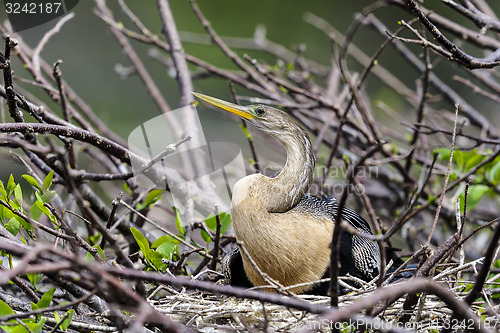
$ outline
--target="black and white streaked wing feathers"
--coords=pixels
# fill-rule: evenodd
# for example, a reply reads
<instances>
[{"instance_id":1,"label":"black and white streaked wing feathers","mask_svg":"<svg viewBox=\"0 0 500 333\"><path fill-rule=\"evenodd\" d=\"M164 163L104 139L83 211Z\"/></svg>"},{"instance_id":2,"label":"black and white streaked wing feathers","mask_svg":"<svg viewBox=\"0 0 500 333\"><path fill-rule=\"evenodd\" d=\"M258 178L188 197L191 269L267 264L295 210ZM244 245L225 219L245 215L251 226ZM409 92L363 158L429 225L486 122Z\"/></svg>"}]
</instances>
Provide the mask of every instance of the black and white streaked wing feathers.
<instances>
[{"instance_id":1,"label":"black and white streaked wing feathers","mask_svg":"<svg viewBox=\"0 0 500 333\"><path fill-rule=\"evenodd\" d=\"M380 251L377 243L366 238L357 235L353 235L343 232L341 240L349 246L341 246L341 251L352 251L341 256L341 264L346 265L354 265L362 276L357 276L366 279L371 279L378 275L380 264ZM331 197L324 197L320 199L310 195L305 195L294 209L298 210L307 214L319 218L325 218L335 221L338 210L338 204L337 200ZM350 208L344 207L342 211L342 219L347 222L361 233L372 235L371 230L367 222L360 215Z\"/></svg>"}]
</instances>

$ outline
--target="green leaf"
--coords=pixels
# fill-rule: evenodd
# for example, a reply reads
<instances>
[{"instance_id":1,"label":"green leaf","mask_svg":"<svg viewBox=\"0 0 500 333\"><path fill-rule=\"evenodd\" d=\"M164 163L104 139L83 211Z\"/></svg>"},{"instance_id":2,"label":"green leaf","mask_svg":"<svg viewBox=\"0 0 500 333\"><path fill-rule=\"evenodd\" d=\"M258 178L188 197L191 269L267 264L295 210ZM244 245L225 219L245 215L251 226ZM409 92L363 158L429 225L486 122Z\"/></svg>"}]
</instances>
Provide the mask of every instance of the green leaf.
<instances>
[{"instance_id":1,"label":"green leaf","mask_svg":"<svg viewBox=\"0 0 500 333\"><path fill-rule=\"evenodd\" d=\"M101 258L104 262L106 259L105 253L104 250L99 246L101 245L96 244L91 247L98 249L97 253Z\"/></svg>"},{"instance_id":2,"label":"green leaf","mask_svg":"<svg viewBox=\"0 0 500 333\"><path fill-rule=\"evenodd\" d=\"M122 186L126 193L130 195L132 194L132 191L129 186L127 182L124 181L122 184Z\"/></svg>"},{"instance_id":3,"label":"green leaf","mask_svg":"<svg viewBox=\"0 0 500 333\"><path fill-rule=\"evenodd\" d=\"M0 179L0 193L4 199L7 199L7 193L5 189L2 181Z\"/></svg>"},{"instance_id":4,"label":"green leaf","mask_svg":"<svg viewBox=\"0 0 500 333\"><path fill-rule=\"evenodd\" d=\"M179 210L174 207L173 208L173 209L176 215L175 221L177 230L178 230L180 234L184 236L186 232L182 222L181 217Z\"/></svg>"},{"instance_id":5,"label":"green leaf","mask_svg":"<svg viewBox=\"0 0 500 333\"><path fill-rule=\"evenodd\" d=\"M16 217L14 217L9 220L9 222L5 225L5 229L7 229L12 235L17 236L18 233L21 228L21 224L18 221Z\"/></svg>"},{"instance_id":6,"label":"green leaf","mask_svg":"<svg viewBox=\"0 0 500 333\"><path fill-rule=\"evenodd\" d=\"M475 185L471 185L469 188L469 192L467 198L467 207L468 211L470 211L474 209L479 203L482 197L489 189L490 188L486 185L479 184ZM460 198L460 208L462 215L464 212L464 207L465 193L463 193L459 196Z\"/></svg>"},{"instance_id":7,"label":"green leaf","mask_svg":"<svg viewBox=\"0 0 500 333\"><path fill-rule=\"evenodd\" d=\"M162 259L164 259L163 255L156 251L151 249L148 254L149 261L153 267L157 270L162 270L166 267L165 263L163 263Z\"/></svg>"},{"instance_id":8,"label":"green leaf","mask_svg":"<svg viewBox=\"0 0 500 333\"><path fill-rule=\"evenodd\" d=\"M169 235L163 235L155 241L153 243L151 246L151 248L157 248L162 244L166 242L175 243L173 244L178 244L181 242Z\"/></svg>"},{"instance_id":9,"label":"green leaf","mask_svg":"<svg viewBox=\"0 0 500 333\"><path fill-rule=\"evenodd\" d=\"M45 206L44 207L44 203L40 201L36 201L35 203L40 210L48 217L51 217L52 215L51 211Z\"/></svg>"},{"instance_id":10,"label":"green leaf","mask_svg":"<svg viewBox=\"0 0 500 333\"><path fill-rule=\"evenodd\" d=\"M52 300L54 293L56 289L55 288L51 288L46 292L44 294L36 305L38 309L40 309L45 308L49 306Z\"/></svg>"},{"instance_id":11,"label":"green leaf","mask_svg":"<svg viewBox=\"0 0 500 333\"><path fill-rule=\"evenodd\" d=\"M149 192L144 201L144 202L137 204L136 207L137 210L141 210L151 206L152 205L160 199L161 199L163 190L161 189L154 189Z\"/></svg>"},{"instance_id":12,"label":"green leaf","mask_svg":"<svg viewBox=\"0 0 500 333\"><path fill-rule=\"evenodd\" d=\"M17 216L11 210L6 207L0 206L0 210L2 211L0 214L0 216L4 219L9 220L13 217Z\"/></svg>"},{"instance_id":13,"label":"green leaf","mask_svg":"<svg viewBox=\"0 0 500 333\"><path fill-rule=\"evenodd\" d=\"M221 226L220 231L221 235L226 233L227 230L231 224L231 214L223 213L221 213L220 216L220 220Z\"/></svg>"},{"instance_id":14,"label":"green leaf","mask_svg":"<svg viewBox=\"0 0 500 333\"><path fill-rule=\"evenodd\" d=\"M32 225L23 218L22 217L16 216L16 220L20 223L25 230L29 232L32 232L33 229Z\"/></svg>"},{"instance_id":15,"label":"green leaf","mask_svg":"<svg viewBox=\"0 0 500 333\"><path fill-rule=\"evenodd\" d=\"M50 215L49 218L53 224L57 226L58 227L60 227L60 225L55 215Z\"/></svg>"},{"instance_id":16,"label":"green leaf","mask_svg":"<svg viewBox=\"0 0 500 333\"><path fill-rule=\"evenodd\" d=\"M51 220L54 224L58 225L56 217L53 215L52 214L48 208L44 206L44 205L41 201L37 201L33 204L35 205Z\"/></svg>"},{"instance_id":17,"label":"green leaf","mask_svg":"<svg viewBox=\"0 0 500 333\"><path fill-rule=\"evenodd\" d=\"M453 153L453 159L452 161L456 163L460 172L462 171L465 165L465 156L463 151L455 149Z\"/></svg>"},{"instance_id":18,"label":"green leaf","mask_svg":"<svg viewBox=\"0 0 500 333\"><path fill-rule=\"evenodd\" d=\"M171 260L173 254L175 250L176 246L174 243L167 242L163 242L156 250L157 252L161 254L163 258L167 258L167 259Z\"/></svg>"},{"instance_id":19,"label":"green leaf","mask_svg":"<svg viewBox=\"0 0 500 333\"><path fill-rule=\"evenodd\" d=\"M105 261L106 259L105 253L102 249L98 244L96 244L92 246L93 248L97 249L97 253L100 258ZM86 260L91 261L91 262L95 261L94 256L89 252L87 252L86 256Z\"/></svg>"},{"instance_id":20,"label":"green leaf","mask_svg":"<svg viewBox=\"0 0 500 333\"><path fill-rule=\"evenodd\" d=\"M30 214L33 219L37 221L38 221L43 213L41 209L38 207L37 203L39 203L39 201L37 201L31 206L30 210Z\"/></svg>"},{"instance_id":21,"label":"green leaf","mask_svg":"<svg viewBox=\"0 0 500 333\"><path fill-rule=\"evenodd\" d=\"M59 326L60 329L64 331L66 331L68 328L71 322L74 315L74 309L73 309L66 311L66 317L63 321Z\"/></svg>"},{"instance_id":22,"label":"green leaf","mask_svg":"<svg viewBox=\"0 0 500 333\"><path fill-rule=\"evenodd\" d=\"M41 190L41 187L37 180L32 176L28 174L25 174L21 176L30 184L39 190Z\"/></svg>"},{"instance_id":23,"label":"green leaf","mask_svg":"<svg viewBox=\"0 0 500 333\"><path fill-rule=\"evenodd\" d=\"M31 331L30 324L32 325L35 323L25 323L25 324L28 329L27 329L23 326L19 324L20 325L13 326L7 331L10 333L33 333L29 331Z\"/></svg>"},{"instance_id":24,"label":"green leaf","mask_svg":"<svg viewBox=\"0 0 500 333\"><path fill-rule=\"evenodd\" d=\"M42 329L45 323L46 319L45 317L42 317L35 326L31 328L31 330L33 333L37 333L41 332Z\"/></svg>"},{"instance_id":25,"label":"green leaf","mask_svg":"<svg viewBox=\"0 0 500 333\"><path fill-rule=\"evenodd\" d=\"M150 247L149 243L145 236L137 229L133 227L130 229L135 239L145 258L148 259L149 255Z\"/></svg>"},{"instance_id":26,"label":"green leaf","mask_svg":"<svg viewBox=\"0 0 500 333\"><path fill-rule=\"evenodd\" d=\"M479 164L480 163L486 158L486 156L478 153L474 150L473 152L469 152L466 154L465 165L465 171L468 171Z\"/></svg>"},{"instance_id":27,"label":"green leaf","mask_svg":"<svg viewBox=\"0 0 500 333\"><path fill-rule=\"evenodd\" d=\"M433 196L429 195L427 201L427 202L429 205L433 203L437 200L437 196Z\"/></svg>"},{"instance_id":28,"label":"green leaf","mask_svg":"<svg viewBox=\"0 0 500 333\"><path fill-rule=\"evenodd\" d=\"M8 202L10 205L12 209L19 210L21 211L21 207L23 207L16 201L18 200L14 200L14 201L9 199Z\"/></svg>"},{"instance_id":29,"label":"green leaf","mask_svg":"<svg viewBox=\"0 0 500 333\"><path fill-rule=\"evenodd\" d=\"M57 193L54 191L47 191L41 195L41 199L43 203L48 203L54 198Z\"/></svg>"},{"instance_id":30,"label":"green leaf","mask_svg":"<svg viewBox=\"0 0 500 333\"><path fill-rule=\"evenodd\" d=\"M229 227L231 223L231 215L224 212L223 212L219 214L219 217L221 225L221 229L220 233L223 234L226 232ZM217 223L216 221L216 217L214 214L210 214L205 220L205 222L208 228L215 232Z\"/></svg>"},{"instance_id":31,"label":"green leaf","mask_svg":"<svg viewBox=\"0 0 500 333\"><path fill-rule=\"evenodd\" d=\"M88 242L91 244L96 244L102 239L102 235L101 233L97 233L93 235L90 235L88 238Z\"/></svg>"},{"instance_id":32,"label":"green leaf","mask_svg":"<svg viewBox=\"0 0 500 333\"><path fill-rule=\"evenodd\" d=\"M36 304L32 302L31 301L31 306L32 310L47 308L50 304L52 300L55 290L55 288L51 288L46 292L43 295L40 299ZM38 321L41 317L41 314L37 314L36 317Z\"/></svg>"},{"instance_id":33,"label":"green leaf","mask_svg":"<svg viewBox=\"0 0 500 333\"><path fill-rule=\"evenodd\" d=\"M37 201L44 203L43 202L43 201L39 192L37 191L35 191L36 202Z\"/></svg>"},{"instance_id":34,"label":"green leaf","mask_svg":"<svg viewBox=\"0 0 500 333\"><path fill-rule=\"evenodd\" d=\"M221 225L221 234L224 234L228 229L231 223L231 221L232 219L230 214L225 213L221 213L220 215Z\"/></svg>"},{"instance_id":35,"label":"green leaf","mask_svg":"<svg viewBox=\"0 0 500 333\"><path fill-rule=\"evenodd\" d=\"M48 191L46 190L49 189L52 184L53 175L54 171L53 170L49 172L45 178L42 185L42 192Z\"/></svg>"},{"instance_id":36,"label":"green leaf","mask_svg":"<svg viewBox=\"0 0 500 333\"><path fill-rule=\"evenodd\" d=\"M211 212L205 220L205 224L206 222L207 227L213 231L216 231L216 216L213 214Z\"/></svg>"},{"instance_id":37,"label":"green leaf","mask_svg":"<svg viewBox=\"0 0 500 333\"><path fill-rule=\"evenodd\" d=\"M43 275L39 273L28 273L27 276L30 282L36 291L37 290L39 289L36 286L36 285L40 279L41 279Z\"/></svg>"},{"instance_id":38,"label":"green leaf","mask_svg":"<svg viewBox=\"0 0 500 333\"><path fill-rule=\"evenodd\" d=\"M469 151L463 151L456 148L453 152L453 162L456 167L458 172L468 171L483 161L487 156L477 152L477 150ZM449 161L451 151L450 148L439 148L434 150L434 154L437 154L439 159Z\"/></svg>"},{"instance_id":39,"label":"green leaf","mask_svg":"<svg viewBox=\"0 0 500 333\"><path fill-rule=\"evenodd\" d=\"M438 148L433 151L434 154L437 154L438 158L444 160L449 160L450 154L450 148Z\"/></svg>"},{"instance_id":40,"label":"green leaf","mask_svg":"<svg viewBox=\"0 0 500 333\"><path fill-rule=\"evenodd\" d=\"M283 93L287 94L288 93L288 89L281 85L280 84L279 88Z\"/></svg>"},{"instance_id":41,"label":"green leaf","mask_svg":"<svg viewBox=\"0 0 500 333\"><path fill-rule=\"evenodd\" d=\"M212 241L212 239L208 233L204 230L201 230L200 233L201 236L204 241L208 244Z\"/></svg>"},{"instance_id":42,"label":"green leaf","mask_svg":"<svg viewBox=\"0 0 500 333\"><path fill-rule=\"evenodd\" d=\"M500 181L500 160L493 165L489 171L488 176L489 174L489 180L495 185L497 185Z\"/></svg>"},{"instance_id":43,"label":"green leaf","mask_svg":"<svg viewBox=\"0 0 500 333\"><path fill-rule=\"evenodd\" d=\"M5 196L9 197L14 190L16 186L13 175L11 174L8 181L6 191L7 191L7 195Z\"/></svg>"},{"instance_id":44,"label":"green leaf","mask_svg":"<svg viewBox=\"0 0 500 333\"><path fill-rule=\"evenodd\" d=\"M42 317L39 321L35 323L32 319L26 319L22 320L24 326L20 324L15 326L10 326L8 330L7 331L11 333L40 333L45 323L46 319L45 317ZM6 326L2 326L2 328L6 329ZM37 316L41 317L40 315Z\"/></svg>"},{"instance_id":45,"label":"green leaf","mask_svg":"<svg viewBox=\"0 0 500 333\"><path fill-rule=\"evenodd\" d=\"M22 190L19 184L17 184L14 190L15 197L16 201L21 208L22 206L23 200L22 194Z\"/></svg>"},{"instance_id":46,"label":"green leaf","mask_svg":"<svg viewBox=\"0 0 500 333\"><path fill-rule=\"evenodd\" d=\"M161 199L163 190L161 189L154 189L149 192L145 199L145 202L146 206L149 206Z\"/></svg>"},{"instance_id":47,"label":"green leaf","mask_svg":"<svg viewBox=\"0 0 500 333\"><path fill-rule=\"evenodd\" d=\"M6 303L4 301L0 300L0 316L4 316L13 314L15 313L13 309Z\"/></svg>"}]
</instances>

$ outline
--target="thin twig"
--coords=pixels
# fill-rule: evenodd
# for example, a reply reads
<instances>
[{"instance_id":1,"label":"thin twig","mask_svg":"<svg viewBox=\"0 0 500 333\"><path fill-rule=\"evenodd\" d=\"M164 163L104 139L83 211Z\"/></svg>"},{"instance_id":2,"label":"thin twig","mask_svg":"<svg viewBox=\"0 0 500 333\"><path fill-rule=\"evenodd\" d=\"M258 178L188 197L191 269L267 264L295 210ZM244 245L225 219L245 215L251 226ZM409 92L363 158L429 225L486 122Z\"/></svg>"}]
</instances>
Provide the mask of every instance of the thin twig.
<instances>
[{"instance_id":1,"label":"thin twig","mask_svg":"<svg viewBox=\"0 0 500 333\"><path fill-rule=\"evenodd\" d=\"M214 208L214 213L216 221L216 229L215 236L213 240L214 242L213 253L213 257L209 265L209 269L214 270L216 269L216 266L218 261L220 248L219 248L221 232L221 223L217 204Z\"/></svg>"},{"instance_id":2,"label":"thin twig","mask_svg":"<svg viewBox=\"0 0 500 333\"><path fill-rule=\"evenodd\" d=\"M427 247L430 243L439 218L439 216L444 199L445 194L447 190L448 181L450 176L452 166L453 158L453 154L455 147L456 130L458 118L458 111L459 107L457 103L455 106L455 119L453 127L453 132L450 150L450 155L448 164L448 168L446 174L443 186L443 189L441 193L435 215L433 224L432 224L426 243Z\"/></svg>"},{"instance_id":3,"label":"thin twig","mask_svg":"<svg viewBox=\"0 0 500 333\"><path fill-rule=\"evenodd\" d=\"M32 59L32 66L33 70L37 73L37 77L41 75L40 62L40 54L43 49L50 39L53 36L58 33L64 24L75 16L74 12L71 12L61 18L53 28L46 33L44 35L37 45L33 52Z\"/></svg>"}]
</instances>

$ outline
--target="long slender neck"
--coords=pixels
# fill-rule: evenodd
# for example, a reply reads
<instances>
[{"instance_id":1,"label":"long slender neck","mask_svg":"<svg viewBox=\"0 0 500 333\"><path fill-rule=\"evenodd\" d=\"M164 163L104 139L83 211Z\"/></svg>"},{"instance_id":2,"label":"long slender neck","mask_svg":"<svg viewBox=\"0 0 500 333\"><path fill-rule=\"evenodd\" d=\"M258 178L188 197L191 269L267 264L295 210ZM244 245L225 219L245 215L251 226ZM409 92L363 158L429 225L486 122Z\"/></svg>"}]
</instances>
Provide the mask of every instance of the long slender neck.
<instances>
[{"instance_id":1,"label":"long slender neck","mask_svg":"<svg viewBox=\"0 0 500 333\"><path fill-rule=\"evenodd\" d=\"M315 162L310 140L306 132L299 126L294 124L293 131L288 131L289 135L272 135L285 147L287 154L287 160L285 165L279 175L274 178L262 177L264 184L265 192L261 198L264 206L269 212L285 212L297 205L309 188L312 182Z\"/></svg>"}]
</instances>

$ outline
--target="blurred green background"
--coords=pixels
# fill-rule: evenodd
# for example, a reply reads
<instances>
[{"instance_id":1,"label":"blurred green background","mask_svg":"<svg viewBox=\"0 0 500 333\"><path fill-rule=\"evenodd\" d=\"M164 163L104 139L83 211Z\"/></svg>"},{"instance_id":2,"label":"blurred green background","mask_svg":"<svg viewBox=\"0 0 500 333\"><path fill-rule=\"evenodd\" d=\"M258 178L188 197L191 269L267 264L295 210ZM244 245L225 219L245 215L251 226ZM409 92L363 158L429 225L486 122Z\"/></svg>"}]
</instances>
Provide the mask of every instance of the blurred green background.
<instances>
[{"instance_id":1,"label":"blurred green background","mask_svg":"<svg viewBox=\"0 0 500 333\"><path fill-rule=\"evenodd\" d=\"M159 111L153 103L137 77L133 75L123 80L114 68L118 64L128 67L129 63L115 39L104 22L93 13L95 6L94 1L80 1L74 10L75 17L66 23L61 31L53 37L43 50L42 57L51 64L58 59L64 60L61 66L64 77L101 118L121 135L125 136L141 122L158 115ZM268 38L293 50L301 44L307 45L306 56L328 65L331 58L331 48L327 36L305 22L303 16L305 12L312 12L332 22L341 32L349 25L355 11L370 3L370 1L344 2L320 1L305 2L264 1L200 1L199 5L207 18L221 36L242 37L252 37L257 26L266 25ZM163 66L148 56L147 52L151 47L136 42L132 42L136 50L141 56L172 108L178 107L179 96L176 82ZM174 14L177 27L181 31L204 33L204 29L193 12L189 1L169 1ZM161 24L155 1L128 1L127 5L148 27L153 33L161 35ZM230 68L235 68L215 47L190 44L184 44L185 50L208 62ZM19 32L24 41L33 48L47 30L54 26L55 20L42 26ZM114 1L107 1L117 20L123 21L126 26L135 30L134 26L124 15ZM214 90L211 83L194 83L199 90ZM13 66L20 76L21 70L18 63ZM220 86L226 88L228 83L220 82ZM2 10L2 21L7 18ZM257 56L256 52L248 51L253 56Z\"/></svg>"},{"instance_id":2,"label":"blurred green background","mask_svg":"<svg viewBox=\"0 0 500 333\"><path fill-rule=\"evenodd\" d=\"M73 11L75 15L47 44L41 54L46 61L51 64L60 58L63 62L61 67L64 78L72 87L92 108L99 117L122 137L126 138L131 131L142 123L160 114L158 109L136 75L123 76L116 69L118 65L126 68L131 65L105 23L93 13L95 6L94 1L80 1ZM332 60L332 47L327 35L304 21L304 13L312 13L328 21L340 32L345 33L356 13L373 2L368 0L354 1L329 1L325 0L305 1L222 1L197 1L200 8L220 36L251 38L259 25L265 27L269 39L295 52L300 45L305 46L304 56L328 67ZM174 77L163 65L149 56L150 46L132 41L132 45L139 54L166 98L172 109L178 108L179 100L178 87ZM410 87L414 88L420 75L410 67L389 46L377 61ZM406 103L392 91L380 84L377 79L370 76L365 87L372 97L373 104L380 100L405 116L413 113ZM182 32L206 33L193 11L189 1L174 0L169 2L174 14L177 27ZM161 24L155 1L126 1L129 7L153 33L161 35ZM185 50L207 62L226 68L236 68L215 46L184 43ZM205 79L194 81L195 90L222 98L230 99L226 80ZM363 26L353 42L370 56L385 39ZM458 87L483 113L488 113L493 123L499 124L498 105L469 94L469 90L451 81L451 86ZM377 16L392 30L397 29L399 20L411 18L406 12L394 6L377 11ZM23 42L34 48L47 30L54 26L56 21L18 33ZM447 17L456 18L461 24L474 28L472 24L453 12L438 1L424 3L439 13L445 13ZM466 71L451 63L439 61L435 73L446 78ZM234 49L240 54L246 53L264 63L274 65L277 60L267 54L254 50ZM125 16L115 1L107 1L117 20L135 31L134 26ZM60 108L48 100L41 88L29 87L30 92L42 99L54 110L60 113ZM395 130L407 131L406 127L374 108L378 120L394 122ZM30 78L17 59L13 66L17 76ZM13 173L12 166L5 161L0 168L1 173ZM357 71L363 68L351 60L348 67ZM5 12L0 10L0 19L3 23L7 18ZM494 8L500 5L494 0L490 5ZM419 52L419 46L412 46L413 51ZM26 88L27 84L15 82Z\"/></svg>"}]
</instances>

